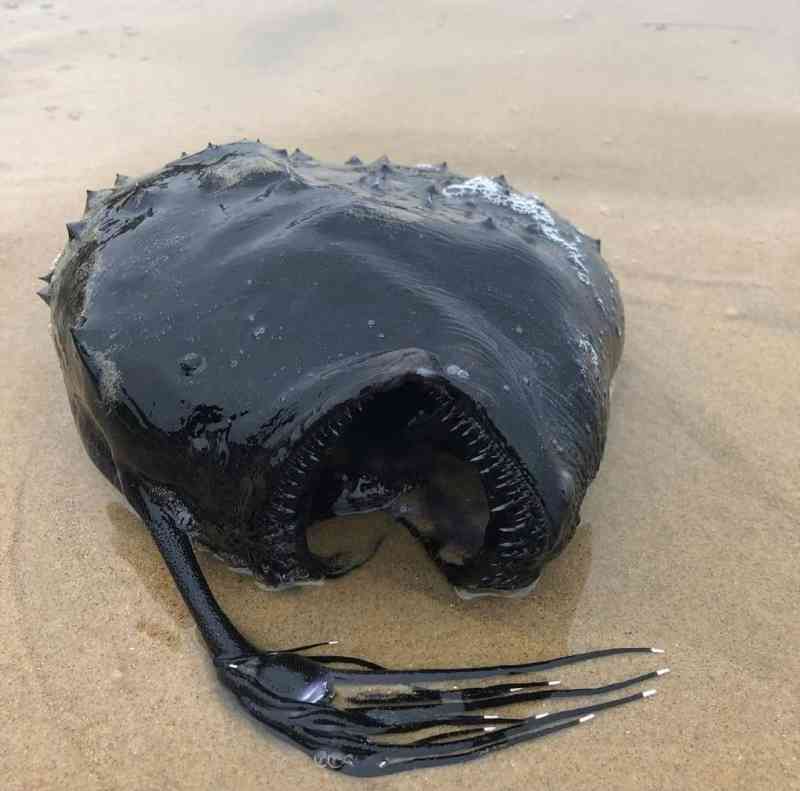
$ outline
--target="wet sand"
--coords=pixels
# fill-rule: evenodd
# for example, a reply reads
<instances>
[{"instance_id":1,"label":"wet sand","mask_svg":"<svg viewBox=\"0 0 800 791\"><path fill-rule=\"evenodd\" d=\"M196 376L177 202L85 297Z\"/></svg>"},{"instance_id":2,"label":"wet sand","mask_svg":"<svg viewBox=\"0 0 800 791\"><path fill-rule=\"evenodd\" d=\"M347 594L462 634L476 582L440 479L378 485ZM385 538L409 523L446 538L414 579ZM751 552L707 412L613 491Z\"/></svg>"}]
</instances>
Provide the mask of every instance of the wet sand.
<instances>
[{"instance_id":1,"label":"wet sand","mask_svg":"<svg viewBox=\"0 0 800 791\"><path fill-rule=\"evenodd\" d=\"M800 788L798 572L800 352L800 166L800 11L796 3L672 2L658 12L627 2L505 3L502 15L490 4L408 2L378 13L366 2L274 2L262 13L258 3L33 1L0 2L0 330L5 384L0 391L0 608L4 616L0 652L0 789L14 790L354 788L359 781L327 773L250 722L219 689L192 624L145 530L85 457L71 420L36 280L64 244L64 222L81 215L84 189L109 185L117 171L138 174L206 144L250 136L333 160L386 154L400 162L441 161L468 175L505 173L517 188L533 190L595 237L620 280L628 318L627 346L616 384L606 459L584 507L584 528L527 599L460 601L404 530L384 525L390 537L370 564L344 579L299 593L267 594L210 559L203 563L226 609L262 646L338 638L345 652L400 666L516 661L617 644L662 645L672 668L656 698L597 718L590 726L468 764L371 781L370 788L635 789ZM619 661L563 676L569 682L616 678L654 663Z\"/></svg>"}]
</instances>

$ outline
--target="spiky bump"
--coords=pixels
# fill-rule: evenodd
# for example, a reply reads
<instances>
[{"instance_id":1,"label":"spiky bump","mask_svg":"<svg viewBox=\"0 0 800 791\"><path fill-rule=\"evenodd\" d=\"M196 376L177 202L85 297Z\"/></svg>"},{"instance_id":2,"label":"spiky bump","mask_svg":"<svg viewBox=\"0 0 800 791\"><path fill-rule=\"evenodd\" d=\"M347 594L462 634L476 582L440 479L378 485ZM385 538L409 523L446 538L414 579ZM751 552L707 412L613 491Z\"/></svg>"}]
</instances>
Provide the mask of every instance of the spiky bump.
<instances>
[{"instance_id":1,"label":"spiky bump","mask_svg":"<svg viewBox=\"0 0 800 791\"><path fill-rule=\"evenodd\" d=\"M69 240L72 241L78 239L82 236L85 227L82 222L71 222L66 224L66 227Z\"/></svg>"},{"instance_id":2,"label":"spiky bump","mask_svg":"<svg viewBox=\"0 0 800 791\"><path fill-rule=\"evenodd\" d=\"M86 198L84 210L84 214L91 212L100 206L104 200L112 194L114 190L112 189L108 189L92 190L90 189L86 191Z\"/></svg>"},{"instance_id":3,"label":"spiky bump","mask_svg":"<svg viewBox=\"0 0 800 791\"><path fill-rule=\"evenodd\" d=\"M300 149L301 148L296 148L292 154L290 158L293 163L300 162L305 163L313 161L313 157Z\"/></svg>"}]
</instances>

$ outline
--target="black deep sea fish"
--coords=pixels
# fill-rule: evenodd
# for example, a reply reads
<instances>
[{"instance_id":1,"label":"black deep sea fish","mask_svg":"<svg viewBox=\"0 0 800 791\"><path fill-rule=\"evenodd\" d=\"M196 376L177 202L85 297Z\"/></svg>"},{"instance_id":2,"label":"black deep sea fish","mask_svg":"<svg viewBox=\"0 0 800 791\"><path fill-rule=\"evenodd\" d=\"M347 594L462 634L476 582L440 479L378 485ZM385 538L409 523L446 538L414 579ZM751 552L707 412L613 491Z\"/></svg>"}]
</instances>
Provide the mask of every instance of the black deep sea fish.
<instances>
[{"instance_id":1,"label":"black deep sea fish","mask_svg":"<svg viewBox=\"0 0 800 791\"><path fill-rule=\"evenodd\" d=\"M212 654L220 678L250 713L328 767L357 775L374 775L463 760L586 722L595 712L649 696L642 691L542 716L508 717L480 713L511 703L614 692L667 672L656 671L595 689L564 689L539 679L445 690L432 684L537 672L602 656L659 651L648 648L607 649L543 662L470 669L391 670L355 657L301 653L319 646L266 651L249 644L219 608L195 559L192 543L204 545L271 588L283 588L342 574L364 559L320 555L309 546L307 527L332 515L384 509L408 527L461 595L510 594L530 589L577 529L581 502L602 458L609 408L609 388L623 345L623 310L615 280L600 257L600 246L532 196L515 192L503 177L466 179L441 166L398 167L384 158L366 165L355 157L339 167L254 142L238 142L187 155L140 179L118 178L114 188L88 193L84 218L68 226L68 242L40 294L51 307L53 334L74 419L90 458L145 521ZM484 516L463 515L446 482L471 476ZM406 502L421 490L442 518L423 528ZM364 691L340 702L347 685L393 687Z\"/></svg>"}]
</instances>

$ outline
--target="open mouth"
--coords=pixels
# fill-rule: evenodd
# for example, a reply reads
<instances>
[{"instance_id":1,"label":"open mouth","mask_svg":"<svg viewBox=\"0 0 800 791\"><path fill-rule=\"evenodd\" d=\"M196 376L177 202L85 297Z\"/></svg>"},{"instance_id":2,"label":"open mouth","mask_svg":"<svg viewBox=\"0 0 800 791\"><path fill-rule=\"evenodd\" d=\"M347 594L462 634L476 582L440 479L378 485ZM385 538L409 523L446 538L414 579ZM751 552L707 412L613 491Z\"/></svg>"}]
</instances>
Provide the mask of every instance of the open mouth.
<instances>
[{"instance_id":1,"label":"open mouth","mask_svg":"<svg viewBox=\"0 0 800 791\"><path fill-rule=\"evenodd\" d=\"M312 426L284 465L284 476L270 505L272 520L296 525L299 557L315 576L334 576L354 567L338 557L323 557L315 551L314 528L329 517L380 510L387 511L414 533L454 587L469 595L513 593L530 587L536 580L551 544L552 531L531 475L488 418L483 409L445 379L406 373L378 386L366 389L361 395L334 408ZM423 504L428 512L424 517L414 504Z\"/></svg>"}]
</instances>

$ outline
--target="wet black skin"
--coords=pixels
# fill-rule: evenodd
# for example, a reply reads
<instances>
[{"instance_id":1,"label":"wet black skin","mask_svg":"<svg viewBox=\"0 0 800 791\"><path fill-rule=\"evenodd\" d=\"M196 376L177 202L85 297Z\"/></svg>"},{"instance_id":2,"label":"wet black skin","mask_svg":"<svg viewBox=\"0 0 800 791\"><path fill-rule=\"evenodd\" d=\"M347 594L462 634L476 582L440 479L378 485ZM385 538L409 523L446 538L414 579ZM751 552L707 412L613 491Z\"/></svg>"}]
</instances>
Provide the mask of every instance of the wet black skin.
<instances>
[{"instance_id":1,"label":"wet black skin","mask_svg":"<svg viewBox=\"0 0 800 791\"><path fill-rule=\"evenodd\" d=\"M642 698L641 692L540 718L485 719L479 710L522 700L611 692L655 676L654 672L595 690L552 689L542 679L442 692L415 684L528 673L609 654L649 652L650 648L616 649L545 662L464 670L392 671L357 658L300 653L310 647L267 652L249 644L219 608L196 561L191 542L201 543L273 588L297 585L344 573L356 564L351 558L316 556L306 542L307 525L332 514L344 495L355 511L390 507L399 495L443 475L438 458L476 466L490 513L484 534L463 543L471 548L458 563L441 551L459 524L422 536L405 520L452 583L465 593L511 593L531 587L548 561L564 548L578 524L580 503L599 466L605 440L610 382L622 351L623 315L616 283L599 254L599 245L534 199L515 193L503 179L466 180L442 166L399 167L383 159L365 166L355 158L340 168L253 142L240 142L182 157L148 176L89 194L83 221L68 225L69 240L41 294L52 310L53 332L73 416L90 457L145 521L212 654L221 679L253 715L327 767L358 775L382 774L470 758L580 723L585 714ZM348 706L334 706L333 697L342 685L412 684L405 693L352 696ZM458 729L400 744L373 737L440 726Z\"/></svg>"}]
</instances>

